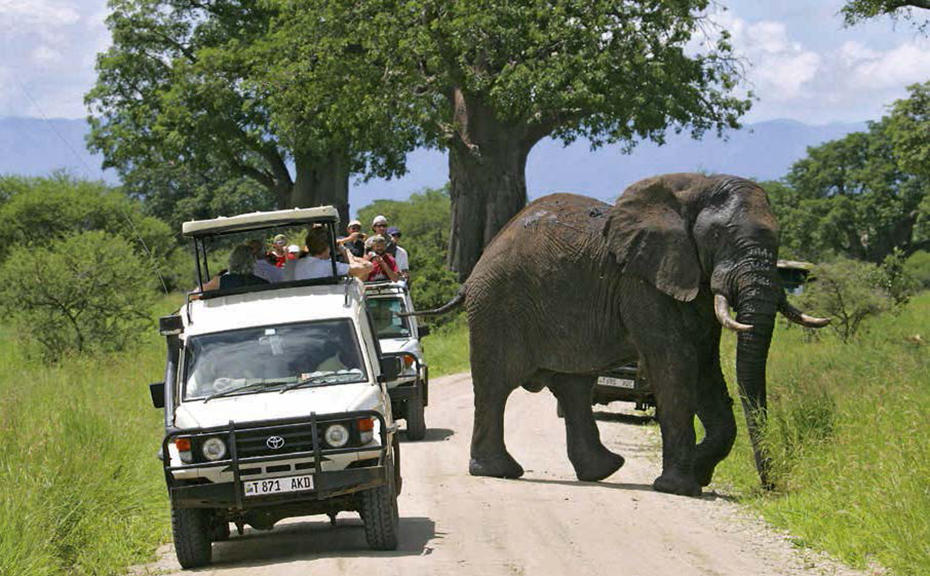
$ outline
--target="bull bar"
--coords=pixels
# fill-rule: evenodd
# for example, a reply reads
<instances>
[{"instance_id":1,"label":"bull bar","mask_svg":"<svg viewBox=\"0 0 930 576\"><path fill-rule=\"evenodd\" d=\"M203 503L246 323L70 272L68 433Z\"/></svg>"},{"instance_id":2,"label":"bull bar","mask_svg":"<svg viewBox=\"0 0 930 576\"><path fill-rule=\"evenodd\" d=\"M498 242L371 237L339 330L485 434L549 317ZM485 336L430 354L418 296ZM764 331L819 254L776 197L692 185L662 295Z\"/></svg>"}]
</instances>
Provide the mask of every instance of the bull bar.
<instances>
[{"instance_id":1,"label":"bull bar","mask_svg":"<svg viewBox=\"0 0 930 576\"><path fill-rule=\"evenodd\" d=\"M319 415L314 412L307 416L282 419L254 421L238 424L231 420L227 425L203 428L171 429L162 440L163 467L167 486L173 502L180 507L233 507L240 509L274 505L287 502L320 500L383 485L387 482L385 464L389 447L387 435L395 429L388 430L383 414L372 410L366 410ZM358 420L367 417L376 418L379 423L378 465L332 471L322 471L322 463L327 456L371 450L375 447L360 447L326 448L322 447L321 428L330 423ZM294 492L249 498L244 506L244 491L241 473L242 465L313 457L313 490L304 492ZM312 449L273 455L238 457L236 443L237 433L262 431L272 433L276 430L302 424L309 425L312 439ZM192 438L224 436L228 455L221 460L187 463L172 467L168 446L170 442L180 436ZM174 471L226 467L233 473L233 483L207 483L191 484L174 478Z\"/></svg>"}]
</instances>

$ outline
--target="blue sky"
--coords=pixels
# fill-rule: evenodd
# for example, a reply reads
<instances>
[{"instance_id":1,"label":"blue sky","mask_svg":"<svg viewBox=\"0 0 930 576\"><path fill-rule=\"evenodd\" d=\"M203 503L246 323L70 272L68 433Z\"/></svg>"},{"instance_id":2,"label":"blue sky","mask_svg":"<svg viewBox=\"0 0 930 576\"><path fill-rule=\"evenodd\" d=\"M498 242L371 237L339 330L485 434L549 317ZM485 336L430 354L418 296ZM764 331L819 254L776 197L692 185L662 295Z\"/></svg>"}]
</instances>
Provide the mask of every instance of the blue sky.
<instances>
[{"instance_id":1,"label":"blue sky","mask_svg":"<svg viewBox=\"0 0 930 576\"><path fill-rule=\"evenodd\" d=\"M732 0L716 4L729 9L717 11L713 18L733 34L735 47L752 65L748 75L760 99L745 119L748 123L777 118L790 118L813 124L878 118L889 103L905 94L905 85L930 79L930 42L910 25L882 18L846 30L837 14L843 0L807 1ZM41 116L73 118L84 116L83 95L94 81L94 55L108 45L109 37L104 22L107 11L105 0L0 0L0 116Z\"/></svg>"}]
</instances>

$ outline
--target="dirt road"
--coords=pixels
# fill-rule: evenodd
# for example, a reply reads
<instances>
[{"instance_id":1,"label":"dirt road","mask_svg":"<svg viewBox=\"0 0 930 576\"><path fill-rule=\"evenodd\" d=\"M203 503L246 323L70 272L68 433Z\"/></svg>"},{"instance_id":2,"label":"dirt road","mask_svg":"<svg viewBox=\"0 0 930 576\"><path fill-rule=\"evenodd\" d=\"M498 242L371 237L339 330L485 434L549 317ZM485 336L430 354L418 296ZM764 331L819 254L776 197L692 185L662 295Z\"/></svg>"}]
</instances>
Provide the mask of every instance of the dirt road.
<instances>
[{"instance_id":1,"label":"dirt road","mask_svg":"<svg viewBox=\"0 0 930 576\"><path fill-rule=\"evenodd\" d=\"M379 553L368 551L358 515L343 513L334 529L324 516L282 522L271 532L251 531L214 546L215 566L198 572L228 576L349 575L353 576L462 574L479 576L514 575L732 576L855 574L825 559L795 549L782 537L747 515L722 496L711 492L699 500L654 493L649 486L658 473L658 428L621 413L622 403L597 414L604 444L627 459L626 466L602 483L576 482L566 454L564 428L556 415L554 398L547 392L532 394L519 389L509 399L506 422L508 448L527 470L523 479L511 481L471 477L466 473L472 414L471 382L466 374L433 380L427 417L430 428L426 441L402 443L404 489L399 501L401 545L397 552ZM137 570L142 573L174 573L180 571L170 547L162 549L159 562Z\"/></svg>"}]
</instances>

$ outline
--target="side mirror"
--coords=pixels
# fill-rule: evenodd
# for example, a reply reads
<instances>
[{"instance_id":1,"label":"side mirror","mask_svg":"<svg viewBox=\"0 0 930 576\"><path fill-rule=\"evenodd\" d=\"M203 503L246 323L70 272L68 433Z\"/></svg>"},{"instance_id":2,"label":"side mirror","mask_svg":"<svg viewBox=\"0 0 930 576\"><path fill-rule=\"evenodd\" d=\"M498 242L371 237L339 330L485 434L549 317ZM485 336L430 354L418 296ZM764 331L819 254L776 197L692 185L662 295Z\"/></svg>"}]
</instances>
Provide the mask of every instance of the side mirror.
<instances>
[{"instance_id":1,"label":"side mirror","mask_svg":"<svg viewBox=\"0 0 930 576\"><path fill-rule=\"evenodd\" d=\"M388 356L382 358L380 362L381 374L383 381L388 382L394 380L399 376L403 369L403 361L401 357L395 356Z\"/></svg>"},{"instance_id":2,"label":"side mirror","mask_svg":"<svg viewBox=\"0 0 930 576\"><path fill-rule=\"evenodd\" d=\"M425 337L429 335L431 331L429 326L418 326L418 334L420 338Z\"/></svg>"},{"instance_id":3,"label":"side mirror","mask_svg":"<svg viewBox=\"0 0 930 576\"><path fill-rule=\"evenodd\" d=\"M152 402L155 408L165 408L165 382L157 382L149 385Z\"/></svg>"}]
</instances>

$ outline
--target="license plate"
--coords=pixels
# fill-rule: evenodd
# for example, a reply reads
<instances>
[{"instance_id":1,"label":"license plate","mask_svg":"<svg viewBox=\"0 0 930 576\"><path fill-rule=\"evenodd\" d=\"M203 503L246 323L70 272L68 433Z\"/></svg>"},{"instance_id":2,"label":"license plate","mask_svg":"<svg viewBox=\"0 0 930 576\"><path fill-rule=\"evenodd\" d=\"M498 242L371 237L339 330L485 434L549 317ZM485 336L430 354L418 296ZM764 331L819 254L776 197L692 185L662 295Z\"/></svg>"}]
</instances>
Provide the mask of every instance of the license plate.
<instances>
[{"instance_id":1,"label":"license plate","mask_svg":"<svg viewBox=\"0 0 930 576\"><path fill-rule=\"evenodd\" d=\"M617 378L602 376L597 379L597 384L603 386L616 387L628 389L635 389L635 381L630 379Z\"/></svg>"},{"instance_id":2,"label":"license plate","mask_svg":"<svg viewBox=\"0 0 930 576\"><path fill-rule=\"evenodd\" d=\"M274 478L244 482L244 492L246 497L291 492L313 490L313 475L298 476Z\"/></svg>"}]
</instances>

